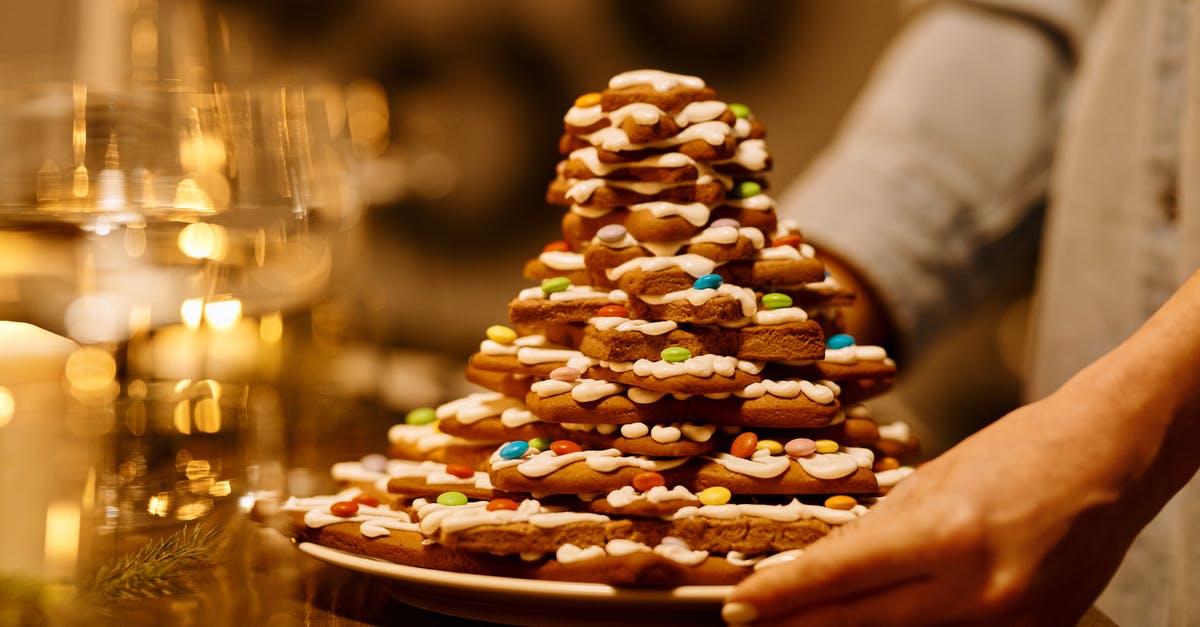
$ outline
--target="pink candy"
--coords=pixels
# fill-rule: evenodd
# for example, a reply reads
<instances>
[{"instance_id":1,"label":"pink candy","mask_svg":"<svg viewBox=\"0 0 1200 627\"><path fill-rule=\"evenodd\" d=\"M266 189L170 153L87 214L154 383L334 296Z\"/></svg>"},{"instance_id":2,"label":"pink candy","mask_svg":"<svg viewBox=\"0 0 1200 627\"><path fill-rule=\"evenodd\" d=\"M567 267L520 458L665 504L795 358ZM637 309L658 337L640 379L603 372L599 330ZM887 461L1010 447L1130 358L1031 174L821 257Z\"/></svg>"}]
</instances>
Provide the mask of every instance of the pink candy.
<instances>
[{"instance_id":1,"label":"pink candy","mask_svg":"<svg viewBox=\"0 0 1200 627\"><path fill-rule=\"evenodd\" d=\"M808 438L795 438L787 442L784 447L785 452L790 456L795 457L803 457L811 454L816 451L816 443L812 440Z\"/></svg>"},{"instance_id":2,"label":"pink candy","mask_svg":"<svg viewBox=\"0 0 1200 627\"><path fill-rule=\"evenodd\" d=\"M566 382L571 382L580 378L582 374L581 371L575 368L566 366L556 368L549 373L549 377L554 380Z\"/></svg>"}]
</instances>

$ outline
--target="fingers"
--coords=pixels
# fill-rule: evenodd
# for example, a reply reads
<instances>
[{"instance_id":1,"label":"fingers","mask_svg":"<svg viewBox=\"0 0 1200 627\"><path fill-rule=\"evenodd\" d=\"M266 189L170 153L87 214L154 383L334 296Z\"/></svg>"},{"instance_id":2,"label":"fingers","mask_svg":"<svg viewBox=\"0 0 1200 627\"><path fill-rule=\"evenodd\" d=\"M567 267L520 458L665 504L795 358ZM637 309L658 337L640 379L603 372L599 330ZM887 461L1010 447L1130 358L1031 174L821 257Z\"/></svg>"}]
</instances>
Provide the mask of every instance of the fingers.
<instances>
[{"instance_id":1,"label":"fingers","mask_svg":"<svg viewBox=\"0 0 1200 627\"><path fill-rule=\"evenodd\" d=\"M756 572L735 587L727 600L728 604L741 604L742 612L747 606L760 619L789 613L800 607L811 606L854 597L870 591L905 585L926 577L934 569L922 556L929 553L920 549L919 534L899 535L885 526L862 523L850 532L824 538L813 544L794 561Z\"/></svg>"}]
</instances>

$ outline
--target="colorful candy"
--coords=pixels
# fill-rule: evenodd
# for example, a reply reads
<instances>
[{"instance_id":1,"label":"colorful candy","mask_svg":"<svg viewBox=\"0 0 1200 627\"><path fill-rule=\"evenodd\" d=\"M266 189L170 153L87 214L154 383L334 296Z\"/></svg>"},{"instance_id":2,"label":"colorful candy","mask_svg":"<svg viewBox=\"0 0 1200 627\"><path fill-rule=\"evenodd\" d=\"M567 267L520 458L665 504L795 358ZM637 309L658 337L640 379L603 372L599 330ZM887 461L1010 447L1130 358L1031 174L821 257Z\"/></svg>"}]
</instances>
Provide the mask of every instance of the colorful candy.
<instances>
[{"instance_id":1,"label":"colorful candy","mask_svg":"<svg viewBox=\"0 0 1200 627\"><path fill-rule=\"evenodd\" d=\"M528 440L528 442L531 448L540 451L550 450L552 442L549 437L539 436Z\"/></svg>"},{"instance_id":2,"label":"colorful candy","mask_svg":"<svg viewBox=\"0 0 1200 627\"><path fill-rule=\"evenodd\" d=\"M469 466L459 463L448 463L445 469L446 473L459 478L464 479L474 477L475 474L475 470Z\"/></svg>"},{"instance_id":3,"label":"colorful candy","mask_svg":"<svg viewBox=\"0 0 1200 627\"><path fill-rule=\"evenodd\" d=\"M544 279L541 283L541 290L547 295L558 292L565 291L571 284L570 280L566 277L560 277L556 277Z\"/></svg>"},{"instance_id":4,"label":"colorful candy","mask_svg":"<svg viewBox=\"0 0 1200 627\"><path fill-rule=\"evenodd\" d=\"M591 92L580 95L575 99L574 104L576 107L585 108L594 106L600 104L601 100L601 95L596 92Z\"/></svg>"},{"instance_id":5,"label":"colorful candy","mask_svg":"<svg viewBox=\"0 0 1200 627\"><path fill-rule=\"evenodd\" d=\"M618 243L624 240L627 234L627 229L623 226L619 224L609 224L599 229L596 234L596 238L603 243L614 244Z\"/></svg>"},{"instance_id":6,"label":"colorful candy","mask_svg":"<svg viewBox=\"0 0 1200 627\"><path fill-rule=\"evenodd\" d=\"M582 372L576 368L568 366L562 366L552 370L549 374L549 378L557 381L570 382L577 380L582 376Z\"/></svg>"},{"instance_id":7,"label":"colorful candy","mask_svg":"<svg viewBox=\"0 0 1200 627\"><path fill-rule=\"evenodd\" d=\"M352 501L340 501L330 504L330 513L336 516L345 517L353 517L357 512L359 507L359 503Z\"/></svg>"},{"instance_id":8,"label":"colorful candy","mask_svg":"<svg viewBox=\"0 0 1200 627\"><path fill-rule=\"evenodd\" d=\"M437 420L436 411L432 408L428 407L414 408L406 414L405 420L406 424L415 425L423 425L431 423Z\"/></svg>"},{"instance_id":9,"label":"colorful candy","mask_svg":"<svg viewBox=\"0 0 1200 627\"><path fill-rule=\"evenodd\" d=\"M367 494L359 494L352 499L353 502L363 505L374 507L379 506L380 502L378 498Z\"/></svg>"},{"instance_id":10,"label":"colorful candy","mask_svg":"<svg viewBox=\"0 0 1200 627\"><path fill-rule=\"evenodd\" d=\"M735 185L734 189L731 190L731 195L735 198L747 198L755 196L762 193L762 187L757 181L741 181Z\"/></svg>"},{"instance_id":11,"label":"colorful candy","mask_svg":"<svg viewBox=\"0 0 1200 627\"><path fill-rule=\"evenodd\" d=\"M659 473L651 471L645 471L635 476L632 481L632 485L636 490L644 492L649 490L654 487L665 485L665 478Z\"/></svg>"},{"instance_id":12,"label":"colorful candy","mask_svg":"<svg viewBox=\"0 0 1200 627\"><path fill-rule=\"evenodd\" d=\"M900 463L895 457L885 456L875 461L872 470L876 472L879 472L896 469L900 467Z\"/></svg>"},{"instance_id":13,"label":"colorful candy","mask_svg":"<svg viewBox=\"0 0 1200 627\"><path fill-rule=\"evenodd\" d=\"M740 103L729 103L728 106L729 110L738 118L744 119L750 117L750 110L747 105Z\"/></svg>"},{"instance_id":14,"label":"colorful candy","mask_svg":"<svg viewBox=\"0 0 1200 627\"><path fill-rule=\"evenodd\" d=\"M572 453L580 452L582 449L578 443L568 440L557 440L551 443L550 448L556 455L564 455Z\"/></svg>"},{"instance_id":15,"label":"colorful candy","mask_svg":"<svg viewBox=\"0 0 1200 627\"><path fill-rule=\"evenodd\" d=\"M788 234L773 239L771 243L772 247L786 246L797 247L803 242L802 238L796 234Z\"/></svg>"},{"instance_id":16,"label":"colorful candy","mask_svg":"<svg viewBox=\"0 0 1200 627\"><path fill-rule=\"evenodd\" d=\"M758 443L758 438L756 434L752 432L747 431L738 435L731 444L730 449L730 454L736 457L743 458L748 458L753 454L757 447Z\"/></svg>"},{"instance_id":17,"label":"colorful candy","mask_svg":"<svg viewBox=\"0 0 1200 627\"><path fill-rule=\"evenodd\" d=\"M700 502L704 505L722 505L728 503L732 496L730 490L722 486L712 486L701 491L697 496Z\"/></svg>"},{"instance_id":18,"label":"colorful candy","mask_svg":"<svg viewBox=\"0 0 1200 627\"><path fill-rule=\"evenodd\" d=\"M759 440L755 449L762 449L767 450L769 454L776 455L782 453L784 449L783 445L778 441L770 439L763 440Z\"/></svg>"},{"instance_id":19,"label":"colorful candy","mask_svg":"<svg viewBox=\"0 0 1200 627\"><path fill-rule=\"evenodd\" d=\"M793 299L786 294L776 292L772 292L763 295L761 299L763 306L767 309L779 309L791 307L793 303Z\"/></svg>"},{"instance_id":20,"label":"colorful candy","mask_svg":"<svg viewBox=\"0 0 1200 627\"><path fill-rule=\"evenodd\" d=\"M855 340L851 335L845 334L836 334L827 338L826 343L827 347L831 349L840 349L855 345Z\"/></svg>"},{"instance_id":21,"label":"colorful candy","mask_svg":"<svg viewBox=\"0 0 1200 627\"><path fill-rule=\"evenodd\" d=\"M624 306L618 305L606 305L599 308L597 312L597 316L602 317L617 317L628 318L628 311Z\"/></svg>"},{"instance_id":22,"label":"colorful candy","mask_svg":"<svg viewBox=\"0 0 1200 627\"><path fill-rule=\"evenodd\" d=\"M529 444L524 441L512 441L506 443L500 447L498 453L501 458L510 460L522 457L529 450Z\"/></svg>"},{"instance_id":23,"label":"colorful candy","mask_svg":"<svg viewBox=\"0 0 1200 627\"><path fill-rule=\"evenodd\" d=\"M511 499L505 498L495 498L488 502L485 508L488 511L508 510L513 511L517 510L519 506L517 502Z\"/></svg>"},{"instance_id":24,"label":"colorful candy","mask_svg":"<svg viewBox=\"0 0 1200 627\"><path fill-rule=\"evenodd\" d=\"M737 219L725 217L714 220L709 226L709 228L716 228L727 227L740 228L741 224Z\"/></svg>"},{"instance_id":25,"label":"colorful candy","mask_svg":"<svg viewBox=\"0 0 1200 627\"><path fill-rule=\"evenodd\" d=\"M491 325L486 330L486 334L487 338L497 343L504 345L511 344L518 336L516 331L504 325Z\"/></svg>"},{"instance_id":26,"label":"colorful candy","mask_svg":"<svg viewBox=\"0 0 1200 627\"><path fill-rule=\"evenodd\" d=\"M815 452L825 454L838 452L839 448L838 443L832 440L824 439L815 440Z\"/></svg>"},{"instance_id":27,"label":"colorful candy","mask_svg":"<svg viewBox=\"0 0 1200 627\"><path fill-rule=\"evenodd\" d=\"M698 290L707 289L718 289L723 283L723 278L717 274L706 274L697 278L693 284L693 288Z\"/></svg>"},{"instance_id":28,"label":"colorful candy","mask_svg":"<svg viewBox=\"0 0 1200 627\"><path fill-rule=\"evenodd\" d=\"M825 507L842 510L852 510L858 503L854 497L846 495L835 495L826 499L824 503Z\"/></svg>"},{"instance_id":29,"label":"colorful candy","mask_svg":"<svg viewBox=\"0 0 1200 627\"><path fill-rule=\"evenodd\" d=\"M386 456L376 453L372 453L362 457L360 461L364 469L376 472L385 472L387 465L387 460Z\"/></svg>"},{"instance_id":30,"label":"colorful candy","mask_svg":"<svg viewBox=\"0 0 1200 627\"><path fill-rule=\"evenodd\" d=\"M788 441L784 446L784 450L789 456L796 457L804 457L816 452L816 445L814 441L808 438L795 438Z\"/></svg>"},{"instance_id":31,"label":"colorful candy","mask_svg":"<svg viewBox=\"0 0 1200 627\"><path fill-rule=\"evenodd\" d=\"M660 353L661 358L665 361L670 362L682 362L692 357L691 351L684 347L680 346L671 346L673 347L664 348Z\"/></svg>"},{"instance_id":32,"label":"colorful candy","mask_svg":"<svg viewBox=\"0 0 1200 627\"><path fill-rule=\"evenodd\" d=\"M558 240L547 243L543 248L543 252L570 252L571 248L569 243L563 240Z\"/></svg>"},{"instance_id":33,"label":"colorful candy","mask_svg":"<svg viewBox=\"0 0 1200 627\"><path fill-rule=\"evenodd\" d=\"M438 495L436 499L437 503L444 506L459 506L466 505L468 501L467 496L461 492L457 491L447 491Z\"/></svg>"}]
</instances>

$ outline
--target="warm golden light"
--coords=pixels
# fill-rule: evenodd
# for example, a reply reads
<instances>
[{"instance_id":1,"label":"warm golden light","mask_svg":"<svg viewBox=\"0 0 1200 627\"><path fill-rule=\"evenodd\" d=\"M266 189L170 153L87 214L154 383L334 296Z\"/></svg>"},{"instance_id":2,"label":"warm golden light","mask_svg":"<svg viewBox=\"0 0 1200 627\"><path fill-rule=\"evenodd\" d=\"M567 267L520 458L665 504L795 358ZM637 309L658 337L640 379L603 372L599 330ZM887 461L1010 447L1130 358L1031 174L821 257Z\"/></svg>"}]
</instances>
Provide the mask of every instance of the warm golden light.
<instances>
[{"instance_id":1,"label":"warm golden light","mask_svg":"<svg viewBox=\"0 0 1200 627\"><path fill-rule=\"evenodd\" d=\"M0 428L6 426L12 419L15 413L15 399L10 389L0 385Z\"/></svg>"},{"instance_id":2,"label":"warm golden light","mask_svg":"<svg viewBox=\"0 0 1200 627\"><path fill-rule=\"evenodd\" d=\"M223 140L213 136L196 133L181 140L180 145L180 156L181 164L186 171L193 172L204 172L220 170L225 167L227 159L226 149Z\"/></svg>"},{"instance_id":3,"label":"warm golden light","mask_svg":"<svg viewBox=\"0 0 1200 627\"><path fill-rule=\"evenodd\" d=\"M220 431L222 419L221 411L218 400L214 398L208 398L197 401L193 411L193 416L196 427L200 432L207 433L215 433Z\"/></svg>"},{"instance_id":4,"label":"warm golden light","mask_svg":"<svg viewBox=\"0 0 1200 627\"><path fill-rule=\"evenodd\" d=\"M209 495L215 497L223 497L228 495L232 492L230 481L228 480L223 480L214 483L209 489Z\"/></svg>"},{"instance_id":5,"label":"warm golden light","mask_svg":"<svg viewBox=\"0 0 1200 627\"><path fill-rule=\"evenodd\" d=\"M147 511L151 514L156 516L165 517L169 515L173 497L170 492L161 492L150 498L147 505Z\"/></svg>"},{"instance_id":6,"label":"warm golden light","mask_svg":"<svg viewBox=\"0 0 1200 627\"><path fill-rule=\"evenodd\" d=\"M371 80L359 80L347 85L345 98L348 126L353 147L362 155L372 157L382 154L388 146L390 132L389 127L389 108L385 90L379 83Z\"/></svg>"},{"instance_id":7,"label":"warm golden light","mask_svg":"<svg viewBox=\"0 0 1200 627\"><path fill-rule=\"evenodd\" d=\"M190 405L187 400L182 400L177 403L174 409L173 416L173 423L176 430L180 433L186 435L191 433L191 418Z\"/></svg>"},{"instance_id":8,"label":"warm golden light","mask_svg":"<svg viewBox=\"0 0 1200 627\"><path fill-rule=\"evenodd\" d=\"M241 318L242 310L242 302L237 299L227 299L208 302L204 306L204 317L210 327L219 330L227 330L233 328Z\"/></svg>"},{"instance_id":9,"label":"warm golden light","mask_svg":"<svg viewBox=\"0 0 1200 627\"><path fill-rule=\"evenodd\" d=\"M202 517L211 511L212 507L212 500L206 497L195 502L181 505L176 512L176 518L180 520L193 520Z\"/></svg>"},{"instance_id":10,"label":"warm golden light","mask_svg":"<svg viewBox=\"0 0 1200 627\"><path fill-rule=\"evenodd\" d=\"M281 341L283 334L283 322L281 312L274 312L263 315L259 322L259 335L261 340L266 344L277 344Z\"/></svg>"},{"instance_id":11,"label":"warm golden light","mask_svg":"<svg viewBox=\"0 0 1200 627\"><path fill-rule=\"evenodd\" d=\"M184 300L180 307L181 321L189 328L194 329L198 328L202 320L204 309L203 298L193 298Z\"/></svg>"},{"instance_id":12,"label":"warm golden light","mask_svg":"<svg viewBox=\"0 0 1200 627\"><path fill-rule=\"evenodd\" d=\"M217 260L224 257L226 250L226 233L223 226L201 222L187 225L180 231L177 241L179 249L186 255L192 258L199 259L207 258Z\"/></svg>"},{"instance_id":13,"label":"warm golden light","mask_svg":"<svg viewBox=\"0 0 1200 627\"><path fill-rule=\"evenodd\" d=\"M48 571L57 575L69 575L73 573L79 547L80 506L76 502L65 500L57 500L49 503L46 507L46 520L44 544L45 561Z\"/></svg>"},{"instance_id":14,"label":"warm golden light","mask_svg":"<svg viewBox=\"0 0 1200 627\"><path fill-rule=\"evenodd\" d=\"M110 353L102 349L94 347L82 347L71 354L68 358L65 369L67 379L74 388L80 391L89 392L99 391L114 384L116 373L116 361Z\"/></svg>"},{"instance_id":15,"label":"warm golden light","mask_svg":"<svg viewBox=\"0 0 1200 627\"><path fill-rule=\"evenodd\" d=\"M87 168L81 164L74 169L72 183L72 194L77 198L86 198L89 191L89 186L88 173Z\"/></svg>"},{"instance_id":16,"label":"warm golden light","mask_svg":"<svg viewBox=\"0 0 1200 627\"><path fill-rule=\"evenodd\" d=\"M205 460L194 460L188 460L185 467L184 474L190 479L197 479L210 476L211 472L211 465L209 461Z\"/></svg>"},{"instance_id":17,"label":"warm golden light","mask_svg":"<svg viewBox=\"0 0 1200 627\"><path fill-rule=\"evenodd\" d=\"M213 206L211 200L205 192L194 179L184 178L177 183L173 206L178 209L206 213L213 213Z\"/></svg>"}]
</instances>

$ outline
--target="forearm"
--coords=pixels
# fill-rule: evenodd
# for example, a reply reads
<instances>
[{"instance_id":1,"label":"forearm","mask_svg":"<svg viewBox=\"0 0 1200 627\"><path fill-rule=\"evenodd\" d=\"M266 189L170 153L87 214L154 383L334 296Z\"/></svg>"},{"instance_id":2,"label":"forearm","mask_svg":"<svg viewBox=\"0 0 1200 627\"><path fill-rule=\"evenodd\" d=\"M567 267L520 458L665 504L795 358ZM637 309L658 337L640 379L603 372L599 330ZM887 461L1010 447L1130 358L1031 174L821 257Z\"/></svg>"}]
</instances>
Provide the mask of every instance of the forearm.
<instances>
[{"instance_id":1,"label":"forearm","mask_svg":"<svg viewBox=\"0 0 1200 627\"><path fill-rule=\"evenodd\" d=\"M996 268L1012 267L1008 259L987 259L987 250L1000 242L1011 255L1010 240L1044 190L1063 95L1072 69L1059 44L1028 22L974 7L938 4L918 15L890 48L834 142L780 201L781 211L796 218L819 249L833 252L853 266L894 316L905 348L918 346L952 316L975 300L997 279ZM1032 255L1035 230L1018 234Z\"/></svg>"}]
</instances>

